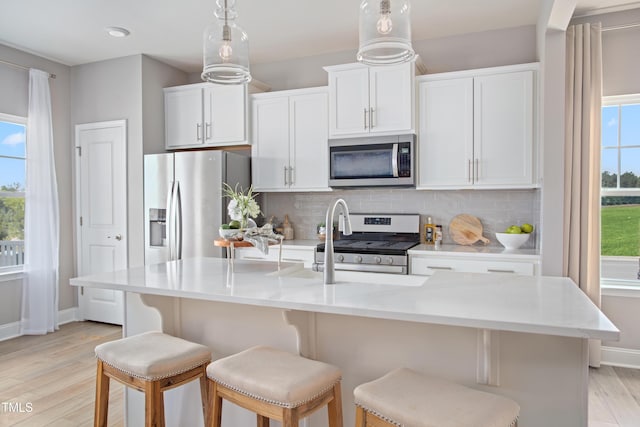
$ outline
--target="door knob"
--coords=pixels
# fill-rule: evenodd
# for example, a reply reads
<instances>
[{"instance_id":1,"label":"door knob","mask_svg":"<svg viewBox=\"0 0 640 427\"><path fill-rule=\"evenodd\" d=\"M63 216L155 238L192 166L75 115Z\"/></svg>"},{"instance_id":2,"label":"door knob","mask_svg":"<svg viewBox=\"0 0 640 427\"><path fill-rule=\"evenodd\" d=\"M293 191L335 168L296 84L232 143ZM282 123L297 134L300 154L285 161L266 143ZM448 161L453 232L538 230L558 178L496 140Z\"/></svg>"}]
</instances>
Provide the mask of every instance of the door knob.
<instances>
[{"instance_id":1,"label":"door knob","mask_svg":"<svg viewBox=\"0 0 640 427\"><path fill-rule=\"evenodd\" d=\"M122 236L121 234L117 234L115 237L116 240L120 241L122 240Z\"/></svg>"}]
</instances>

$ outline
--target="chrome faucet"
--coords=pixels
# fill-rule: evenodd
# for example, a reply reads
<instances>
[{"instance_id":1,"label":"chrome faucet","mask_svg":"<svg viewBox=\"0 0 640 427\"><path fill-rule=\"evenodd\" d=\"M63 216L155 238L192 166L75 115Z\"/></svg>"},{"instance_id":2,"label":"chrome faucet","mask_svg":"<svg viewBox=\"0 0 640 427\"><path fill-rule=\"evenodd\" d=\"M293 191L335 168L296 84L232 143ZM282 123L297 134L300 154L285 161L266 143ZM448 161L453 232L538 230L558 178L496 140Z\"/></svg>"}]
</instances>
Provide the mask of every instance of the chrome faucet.
<instances>
[{"instance_id":1,"label":"chrome faucet","mask_svg":"<svg viewBox=\"0 0 640 427\"><path fill-rule=\"evenodd\" d=\"M333 235L333 224L336 208L341 205L344 216L344 224L343 235L351 235L352 233L351 225L348 208L346 203L343 199L339 198L333 200L330 204L327 210L325 223L326 227L326 236L324 256L324 284L335 284L335 271L334 258Z\"/></svg>"}]
</instances>

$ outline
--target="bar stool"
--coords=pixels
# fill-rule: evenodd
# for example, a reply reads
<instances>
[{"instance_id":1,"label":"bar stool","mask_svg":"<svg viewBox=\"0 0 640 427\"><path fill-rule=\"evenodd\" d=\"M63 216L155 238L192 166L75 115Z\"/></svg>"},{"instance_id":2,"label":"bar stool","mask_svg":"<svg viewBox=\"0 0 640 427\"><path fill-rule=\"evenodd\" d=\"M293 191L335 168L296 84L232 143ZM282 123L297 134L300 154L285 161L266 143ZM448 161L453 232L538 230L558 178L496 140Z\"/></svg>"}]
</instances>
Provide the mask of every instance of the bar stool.
<instances>
[{"instance_id":1,"label":"bar stool","mask_svg":"<svg viewBox=\"0 0 640 427\"><path fill-rule=\"evenodd\" d=\"M354 395L356 407L356 427L379 427L396 426L419 427L516 427L520 408L518 404L510 399L490 393L476 390L444 380L425 375L406 368L399 368L376 380L360 385L354 389Z\"/></svg>"},{"instance_id":2,"label":"bar stool","mask_svg":"<svg viewBox=\"0 0 640 427\"><path fill-rule=\"evenodd\" d=\"M211 359L211 353L208 347L158 332L149 332L98 345L95 349L97 360L96 390L94 427L107 427L109 388L110 377L132 388L145 393L145 426L165 426L163 392L191 381L200 378L200 384L203 413L206 421L208 412L206 382L206 367Z\"/></svg>"},{"instance_id":3,"label":"bar stool","mask_svg":"<svg viewBox=\"0 0 640 427\"><path fill-rule=\"evenodd\" d=\"M283 427L297 427L299 420L306 417L321 407L328 406L329 427L342 427L342 417L341 390L340 386L341 374L339 369L329 364L304 358L287 352L264 346L258 346L213 362L207 368L207 375L209 379L209 396L213 403L208 427L221 427L222 398L257 414L257 427L268 427L270 419L281 421Z\"/></svg>"}]
</instances>

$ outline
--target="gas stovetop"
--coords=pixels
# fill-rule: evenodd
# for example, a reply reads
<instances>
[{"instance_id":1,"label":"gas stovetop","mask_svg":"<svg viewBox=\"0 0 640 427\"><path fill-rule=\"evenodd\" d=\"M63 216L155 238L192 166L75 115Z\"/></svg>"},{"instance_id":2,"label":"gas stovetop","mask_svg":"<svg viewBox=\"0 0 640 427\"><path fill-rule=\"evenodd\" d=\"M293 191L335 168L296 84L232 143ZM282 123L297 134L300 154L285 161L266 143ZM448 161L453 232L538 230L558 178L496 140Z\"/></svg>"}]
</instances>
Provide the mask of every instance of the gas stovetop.
<instances>
[{"instance_id":1,"label":"gas stovetop","mask_svg":"<svg viewBox=\"0 0 640 427\"><path fill-rule=\"evenodd\" d=\"M419 244L419 240L413 241L397 241L375 240L360 240L347 239L343 240L334 240L334 253L358 253L369 254L392 255L404 255L408 249ZM317 248L318 252L324 252L325 244L319 244Z\"/></svg>"}]
</instances>

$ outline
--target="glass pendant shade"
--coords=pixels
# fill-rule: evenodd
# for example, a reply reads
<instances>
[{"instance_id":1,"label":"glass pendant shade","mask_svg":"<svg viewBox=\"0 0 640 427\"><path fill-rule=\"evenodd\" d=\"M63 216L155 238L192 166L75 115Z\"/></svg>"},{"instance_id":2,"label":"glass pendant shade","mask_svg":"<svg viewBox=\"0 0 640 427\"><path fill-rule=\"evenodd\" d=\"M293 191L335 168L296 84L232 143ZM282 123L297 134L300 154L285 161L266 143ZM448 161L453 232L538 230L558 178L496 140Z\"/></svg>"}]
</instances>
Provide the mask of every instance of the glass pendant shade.
<instances>
[{"instance_id":1,"label":"glass pendant shade","mask_svg":"<svg viewBox=\"0 0 640 427\"><path fill-rule=\"evenodd\" d=\"M357 54L357 60L368 65L379 65L396 64L413 60L416 56L411 44L411 34L410 11L408 0L363 0L360 5L359 22L359 50Z\"/></svg>"},{"instance_id":2,"label":"glass pendant shade","mask_svg":"<svg viewBox=\"0 0 640 427\"><path fill-rule=\"evenodd\" d=\"M244 84L251 81L249 65L249 58L248 39L247 34L234 22L237 15L235 8L235 0L216 0L218 8L215 13L217 19L204 30L203 39L203 70L201 76L204 81L220 84Z\"/></svg>"}]
</instances>

